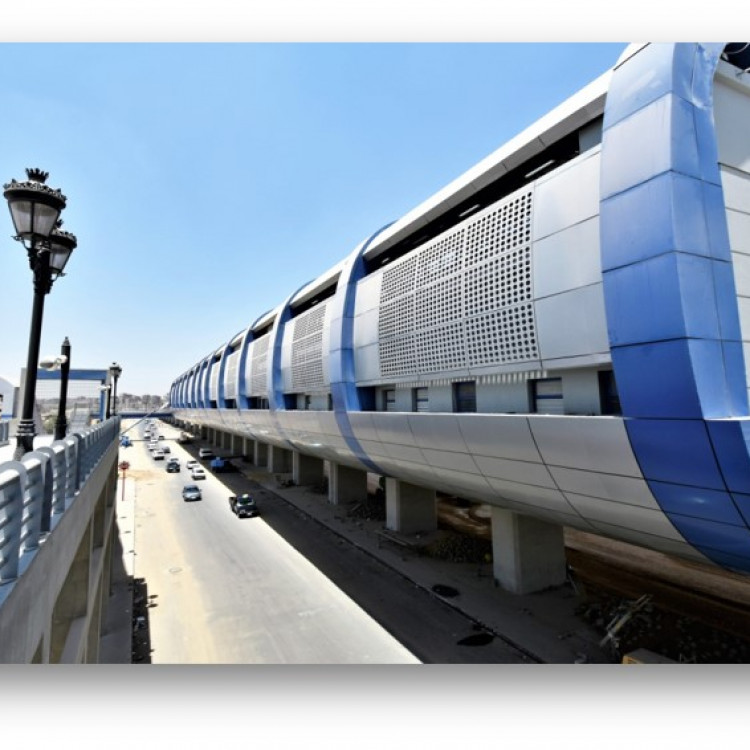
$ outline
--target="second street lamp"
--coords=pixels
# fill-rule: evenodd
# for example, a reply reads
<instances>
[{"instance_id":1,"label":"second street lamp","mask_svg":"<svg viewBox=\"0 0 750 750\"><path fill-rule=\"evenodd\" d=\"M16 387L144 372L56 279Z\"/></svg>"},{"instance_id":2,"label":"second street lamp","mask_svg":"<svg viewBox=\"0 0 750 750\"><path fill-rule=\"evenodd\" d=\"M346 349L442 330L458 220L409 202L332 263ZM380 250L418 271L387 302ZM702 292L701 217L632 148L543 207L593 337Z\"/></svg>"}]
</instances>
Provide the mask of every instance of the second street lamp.
<instances>
[{"instance_id":1,"label":"second street lamp","mask_svg":"<svg viewBox=\"0 0 750 750\"><path fill-rule=\"evenodd\" d=\"M114 361L108 370L113 380L112 403L112 415L117 415L117 381L123 369Z\"/></svg>"},{"instance_id":2,"label":"second street lamp","mask_svg":"<svg viewBox=\"0 0 750 750\"><path fill-rule=\"evenodd\" d=\"M61 440L65 438L67 431L66 404L67 399L68 381L70 366L71 344L66 336L61 348L61 378L60 399L58 413L58 417L55 424L54 439Z\"/></svg>"},{"instance_id":3,"label":"second street lamp","mask_svg":"<svg viewBox=\"0 0 750 750\"><path fill-rule=\"evenodd\" d=\"M30 267L33 273L34 294L27 361L24 383L22 410L17 432L17 446L13 457L18 460L26 453L33 450L33 440L36 433L34 423L34 409L39 353L45 296L49 293L55 280L64 274L64 268L77 243L75 236L60 230L59 216L66 204L66 197L58 190L53 189L45 184L48 174L38 169L26 169L28 180L22 182L12 181L4 185L4 196L8 203L16 234L15 239L23 244L27 251Z\"/></svg>"}]
</instances>

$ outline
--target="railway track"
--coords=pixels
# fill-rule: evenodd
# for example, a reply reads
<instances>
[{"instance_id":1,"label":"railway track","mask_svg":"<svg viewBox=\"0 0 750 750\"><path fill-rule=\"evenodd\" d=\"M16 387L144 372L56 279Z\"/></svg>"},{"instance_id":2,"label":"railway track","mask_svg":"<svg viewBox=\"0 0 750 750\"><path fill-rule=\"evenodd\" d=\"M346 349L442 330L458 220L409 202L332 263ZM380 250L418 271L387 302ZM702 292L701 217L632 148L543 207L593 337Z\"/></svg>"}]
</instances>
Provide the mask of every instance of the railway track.
<instances>
[{"instance_id":1,"label":"railway track","mask_svg":"<svg viewBox=\"0 0 750 750\"><path fill-rule=\"evenodd\" d=\"M588 598L609 597L634 601L644 595L650 596L651 607L658 615L661 642L668 643L669 638L683 637L692 642L710 637L713 644L720 642L725 635L726 649L740 656L743 663L750 655L750 580L743 576L697 563L682 560L631 545L576 531L566 530L567 559L574 581L585 589Z\"/></svg>"}]
</instances>

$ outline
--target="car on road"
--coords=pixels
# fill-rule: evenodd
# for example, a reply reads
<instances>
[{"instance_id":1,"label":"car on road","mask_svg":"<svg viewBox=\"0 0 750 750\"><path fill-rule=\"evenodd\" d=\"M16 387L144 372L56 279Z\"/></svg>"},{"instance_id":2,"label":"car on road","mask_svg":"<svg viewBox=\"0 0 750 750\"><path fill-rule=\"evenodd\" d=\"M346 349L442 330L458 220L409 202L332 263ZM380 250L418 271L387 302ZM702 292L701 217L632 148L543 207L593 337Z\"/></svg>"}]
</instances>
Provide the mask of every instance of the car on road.
<instances>
[{"instance_id":1,"label":"car on road","mask_svg":"<svg viewBox=\"0 0 750 750\"><path fill-rule=\"evenodd\" d=\"M191 459L186 462L186 467L187 469L191 469L196 466L200 465L198 461L195 459Z\"/></svg>"},{"instance_id":2,"label":"car on road","mask_svg":"<svg viewBox=\"0 0 750 750\"><path fill-rule=\"evenodd\" d=\"M198 480L205 479L206 475L205 471L202 467L198 466L194 466L191 471L191 479Z\"/></svg>"},{"instance_id":3,"label":"car on road","mask_svg":"<svg viewBox=\"0 0 750 750\"><path fill-rule=\"evenodd\" d=\"M200 489L197 485L192 484L183 486L182 495L184 501L196 501L202 499L202 494Z\"/></svg>"},{"instance_id":4,"label":"car on road","mask_svg":"<svg viewBox=\"0 0 750 750\"><path fill-rule=\"evenodd\" d=\"M254 498L248 492L237 496L230 496L229 501L230 509L240 518L252 517L259 515L258 507Z\"/></svg>"},{"instance_id":5,"label":"car on road","mask_svg":"<svg viewBox=\"0 0 750 750\"><path fill-rule=\"evenodd\" d=\"M165 444L164 444L160 446L161 450L166 454L170 454L171 452L171 450L169 446Z\"/></svg>"},{"instance_id":6,"label":"car on road","mask_svg":"<svg viewBox=\"0 0 750 750\"><path fill-rule=\"evenodd\" d=\"M165 455L163 451L159 449L153 451L152 456L154 460L163 460L165 459Z\"/></svg>"},{"instance_id":7,"label":"car on road","mask_svg":"<svg viewBox=\"0 0 750 750\"><path fill-rule=\"evenodd\" d=\"M167 473L177 473L181 471L180 462L179 464L179 459L175 458L171 458L167 461L166 468Z\"/></svg>"},{"instance_id":8,"label":"car on road","mask_svg":"<svg viewBox=\"0 0 750 750\"><path fill-rule=\"evenodd\" d=\"M204 459L213 459L215 456L214 452L208 448L199 448L199 459L203 460Z\"/></svg>"}]
</instances>

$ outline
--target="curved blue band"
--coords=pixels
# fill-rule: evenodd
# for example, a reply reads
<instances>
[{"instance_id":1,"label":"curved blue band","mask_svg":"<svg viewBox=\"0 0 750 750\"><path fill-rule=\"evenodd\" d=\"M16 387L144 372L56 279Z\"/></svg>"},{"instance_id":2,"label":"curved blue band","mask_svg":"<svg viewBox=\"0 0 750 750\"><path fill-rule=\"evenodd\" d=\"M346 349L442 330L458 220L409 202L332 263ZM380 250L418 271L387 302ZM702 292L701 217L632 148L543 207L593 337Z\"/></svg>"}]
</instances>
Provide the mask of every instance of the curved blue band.
<instances>
[{"instance_id":1,"label":"curved blue band","mask_svg":"<svg viewBox=\"0 0 750 750\"><path fill-rule=\"evenodd\" d=\"M377 236L393 223L392 222L380 228L346 259L339 278L337 294L332 301L330 332L330 380L334 414L341 436L357 459L371 471L381 475L385 473L367 454L354 433L348 413L362 411L360 398L356 384L354 358L353 329L357 282L364 276L365 269L363 255Z\"/></svg>"},{"instance_id":2,"label":"curved blue band","mask_svg":"<svg viewBox=\"0 0 750 750\"><path fill-rule=\"evenodd\" d=\"M739 318L713 119L713 78L724 44L650 44L622 62L613 72L606 103L601 159L600 235L604 293L612 361L629 438L643 474L661 508L685 539L712 560L727 567L750 571L750 498L741 494L750 491L750 462L742 423L730 418L749 415Z\"/></svg>"}]
</instances>

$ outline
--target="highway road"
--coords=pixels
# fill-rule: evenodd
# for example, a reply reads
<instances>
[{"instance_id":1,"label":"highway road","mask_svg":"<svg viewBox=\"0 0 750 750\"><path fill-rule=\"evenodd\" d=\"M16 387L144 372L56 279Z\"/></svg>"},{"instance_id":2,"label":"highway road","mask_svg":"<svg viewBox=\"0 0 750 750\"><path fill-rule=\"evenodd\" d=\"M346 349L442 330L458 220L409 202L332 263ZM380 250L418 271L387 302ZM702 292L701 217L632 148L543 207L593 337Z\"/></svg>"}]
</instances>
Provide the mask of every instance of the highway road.
<instances>
[{"instance_id":1,"label":"highway road","mask_svg":"<svg viewBox=\"0 0 750 750\"><path fill-rule=\"evenodd\" d=\"M141 436L141 425L128 432L137 442L120 455L132 464L127 476L135 481L134 577L144 579L152 605L148 610L153 664L392 664L419 663L416 658L279 535L262 517L239 519L229 510L227 498L231 492L208 471L205 480L196 481L203 491L202 501L184 502L181 496L182 486L191 481L184 465L190 455L172 439L178 432L162 424L161 431L174 456L180 459L183 469L178 473L166 473L164 461L153 461Z\"/></svg>"}]
</instances>

